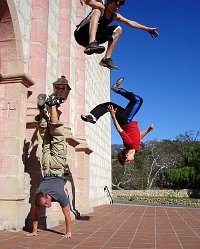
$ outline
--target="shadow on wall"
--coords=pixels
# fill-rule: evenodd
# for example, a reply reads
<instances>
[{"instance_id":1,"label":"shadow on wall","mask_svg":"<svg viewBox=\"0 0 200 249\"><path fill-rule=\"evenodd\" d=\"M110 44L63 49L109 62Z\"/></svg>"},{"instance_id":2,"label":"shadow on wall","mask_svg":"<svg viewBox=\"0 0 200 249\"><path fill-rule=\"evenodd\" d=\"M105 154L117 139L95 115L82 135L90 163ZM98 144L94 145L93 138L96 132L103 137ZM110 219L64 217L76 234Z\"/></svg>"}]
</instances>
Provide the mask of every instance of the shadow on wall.
<instances>
[{"instance_id":1,"label":"shadow on wall","mask_svg":"<svg viewBox=\"0 0 200 249\"><path fill-rule=\"evenodd\" d=\"M73 177L71 173L69 168L68 167L68 171L65 175L65 180L69 182L70 182L71 186L72 196L72 200L70 200L70 197L69 199L70 203L70 209L73 214L74 214L75 218L75 219L80 220L90 220L90 216L81 216L80 212L76 209L75 192L75 187ZM67 193L69 192L67 191L69 190L65 189ZM69 196L69 195L68 193L68 198Z\"/></svg>"},{"instance_id":2,"label":"shadow on wall","mask_svg":"<svg viewBox=\"0 0 200 249\"><path fill-rule=\"evenodd\" d=\"M68 170L66 174L65 173L65 178L66 182L70 182L71 186L72 194L72 200L70 200L70 197L69 199L70 203L70 209L73 214L74 214L75 218L75 219L80 220L90 220L90 216L84 215L85 216L81 216L80 212L74 207L76 207L75 194L75 187L73 177L71 173L69 167ZM69 190L65 189L67 193L69 192L67 191ZM68 198L69 196L69 195L68 193Z\"/></svg>"},{"instance_id":3,"label":"shadow on wall","mask_svg":"<svg viewBox=\"0 0 200 249\"><path fill-rule=\"evenodd\" d=\"M73 177L71 172L68 166L68 169L66 173L65 174L65 179L66 183L68 181L71 185L72 196L72 200L70 200L68 191L69 190L65 189L67 193L69 199L70 209L73 214L74 214L75 218L76 219L80 219L81 217L79 212L76 208L75 201L75 187Z\"/></svg>"},{"instance_id":4,"label":"shadow on wall","mask_svg":"<svg viewBox=\"0 0 200 249\"><path fill-rule=\"evenodd\" d=\"M75 187L74 183L73 176L68 166L68 170L67 168L64 175L65 179L65 185L68 181L70 183L71 187L72 194L72 198L70 201L70 197L67 189L66 187L65 190L67 193L69 200L70 210L74 215L75 219L80 220L90 220L90 216L84 215L85 216L81 216L80 212L76 209L76 202Z\"/></svg>"},{"instance_id":5,"label":"shadow on wall","mask_svg":"<svg viewBox=\"0 0 200 249\"><path fill-rule=\"evenodd\" d=\"M31 142L32 143L24 141L24 147L22 159L24 163L25 167L25 172L29 174L31 179L30 183L31 187L30 188L30 192L29 203L31 203L31 208L29 212L25 221L25 226L22 230L28 231L32 231L32 213L34 205L34 199L35 193L39 185L42 180L42 175L40 162L37 156L38 146L39 145L34 143L37 139L37 137L38 129L36 129L33 135ZM46 221L45 209L44 209L41 214L42 219L40 219L38 228L41 229L46 229L47 226Z\"/></svg>"}]
</instances>

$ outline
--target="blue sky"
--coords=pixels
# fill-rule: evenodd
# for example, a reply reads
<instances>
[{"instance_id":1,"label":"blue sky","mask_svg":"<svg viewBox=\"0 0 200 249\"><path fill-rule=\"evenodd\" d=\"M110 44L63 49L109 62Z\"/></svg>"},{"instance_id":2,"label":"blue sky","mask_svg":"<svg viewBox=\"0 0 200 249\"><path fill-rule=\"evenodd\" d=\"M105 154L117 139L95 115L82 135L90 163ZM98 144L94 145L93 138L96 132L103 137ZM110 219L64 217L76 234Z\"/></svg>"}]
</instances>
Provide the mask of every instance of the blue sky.
<instances>
[{"instance_id":1,"label":"blue sky","mask_svg":"<svg viewBox=\"0 0 200 249\"><path fill-rule=\"evenodd\" d=\"M130 90L143 97L144 101L143 105L135 118L139 123L140 130L147 128L151 123L155 123L155 130L145 137L144 141L151 139L174 139L178 135L190 130L200 131L200 27L200 19L199 15L200 11L200 0L170 0L166 1L156 0L142 0L138 1L132 0L126 0L126 4L120 8L118 12L128 19L133 20L150 27L157 27L160 35L157 39L151 37L147 32L139 30L120 24L123 29L123 33L113 53L112 58L114 62L120 69L111 72L111 85L121 76L125 77L123 84L124 88ZM127 105L127 101L115 93L111 92L111 100L123 106ZM112 144L122 144L121 140L119 136L112 125Z\"/></svg>"}]
</instances>

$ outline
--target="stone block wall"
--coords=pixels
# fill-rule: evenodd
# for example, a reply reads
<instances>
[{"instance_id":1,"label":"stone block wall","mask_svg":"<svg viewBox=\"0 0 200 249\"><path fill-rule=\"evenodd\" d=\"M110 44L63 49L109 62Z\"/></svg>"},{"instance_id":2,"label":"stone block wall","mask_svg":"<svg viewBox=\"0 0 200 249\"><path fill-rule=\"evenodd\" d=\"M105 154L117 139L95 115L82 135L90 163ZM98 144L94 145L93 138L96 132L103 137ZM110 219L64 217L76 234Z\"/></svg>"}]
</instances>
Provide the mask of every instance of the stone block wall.
<instances>
[{"instance_id":1,"label":"stone block wall","mask_svg":"<svg viewBox=\"0 0 200 249\"><path fill-rule=\"evenodd\" d=\"M110 85L109 80L110 76L108 70L99 66L100 55L95 55L88 57L83 53L83 48L76 43L73 34L76 26L89 10L82 6L78 0L0 0L0 72L2 76L0 80L0 136L2 143L0 151L0 220L2 225L0 229L20 229L31 220L32 203L34 199L34 194L42 178L40 166L41 146L42 142L38 134L37 125L34 118L38 113L36 99L39 93L49 94L53 91L52 83L64 74L71 88L68 98L60 109L62 113L61 118L65 128L66 140L68 144L68 162L71 173L67 178L66 187L70 197L73 214L77 211L81 213L91 212L93 207L109 201L104 191L105 186L111 187L111 162L110 139L110 126L109 115L105 115L96 125L86 124L80 119L80 115L87 112L97 104L109 100ZM43 215L43 219L47 213L46 225L51 226L56 225L58 221L63 218L56 204ZM2 211L6 208L6 212Z\"/></svg>"},{"instance_id":2,"label":"stone block wall","mask_svg":"<svg viewBox=\"0 0 200 249\"><path fill-rule=\"evenodd\" d=\"M198 190L191 190L185 189L177 190L167 189L165 190L112 190L112 194L113 198L126 197L132 196L153 197L176 197L180 198L185 197L189 197L192 195L198 197L200 196L200 191Z\"/></svg>"}]
</instances>

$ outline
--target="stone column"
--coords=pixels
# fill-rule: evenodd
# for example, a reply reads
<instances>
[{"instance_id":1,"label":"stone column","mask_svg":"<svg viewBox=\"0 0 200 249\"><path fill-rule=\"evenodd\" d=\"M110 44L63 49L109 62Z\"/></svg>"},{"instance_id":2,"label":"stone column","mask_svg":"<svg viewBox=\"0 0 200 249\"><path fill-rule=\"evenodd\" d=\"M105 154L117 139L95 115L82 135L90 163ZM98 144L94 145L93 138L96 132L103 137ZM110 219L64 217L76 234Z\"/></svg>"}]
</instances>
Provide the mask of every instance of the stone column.
<instances>
[{"instance_id":1,"label":"stone column","mask_svg":"<svg viewBox=\"0 0 200 249\"><path fill-rule=\"evenodd\" d=\"M28 175L24 173L24 149L26 129L27 92L28 93L27 89L34 84L26 75L18 75L10 77L4 77L0 78L0 138L1 142L0 151L0 229L21 229L24 225L25 218L29 210L30 206L28 202L29 197L30 179Z\"/></svg>"},{"instance_id":2,"label":"stone column","mask_svg":"<svg viewBox=\"0 0 200 249\"><path fill-rule=\"evenodd\" d=\"M90 163L89 156L92 151L87 144L85 131L86 127L86 123L81 120L80 116L85 113L86 99L86 83L87 85L86 78L86 58L84 52L84 48L76 43L76 52L75 56L76 60L76 72L75 76L76 81L75 90L76 91L75 98L76 117L75 122L75 136L78 140L80 144L75 147L75 156L74 181L76 188L76 192L77 208L80 213L86 214L93 211L93 209L90 205L89 196L90 191L89 190L90 182L89 184L90 167ZM79 2L77 2L76 9L76 20L78 24L85 16L85 7L82 7Z\"/></svg>"},{"instance_id":3,"label":"stone column","mask_svg":"<svg viewBox=\"0 0 200 249\"><path fill-rule=\"evenodd\" d=\"M90 175L89 168L89 154L93 152L87 145L83 140L80 144L75 147L76 154L75 167L75 172L76 177L74 180L76 188L76 193L77 207L78 211L82 214L86 214L90 213L94 210L93 209L90 205L89 196L89 173Z\"/></svg>"}]
</instances>

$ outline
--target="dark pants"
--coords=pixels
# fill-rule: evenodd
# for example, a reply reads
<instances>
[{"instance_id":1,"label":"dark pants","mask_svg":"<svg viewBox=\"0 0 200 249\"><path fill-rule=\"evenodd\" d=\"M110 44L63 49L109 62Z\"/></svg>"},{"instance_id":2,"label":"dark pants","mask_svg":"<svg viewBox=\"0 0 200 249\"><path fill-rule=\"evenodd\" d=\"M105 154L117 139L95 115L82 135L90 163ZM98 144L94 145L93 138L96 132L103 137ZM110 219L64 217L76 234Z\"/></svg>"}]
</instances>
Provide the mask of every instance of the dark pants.
<instances>
[{"instance_id":1,"label":"dark pants","mask_svg":"<svg viewBox=\"0 0 200 249\"><path fill-rule=\"evenodd\" d=\"M100 44L104 43L108 41L112 41L113 39L113 35L118 26L114 25L112 26L108 26L103 28L103 30L100 26L97 30L96 37L98 44ZM89 43L89 23L82 27L78 27L75 31L74 33L75 39L80 46L86 47Z\"/></svg>"},{"instance_id":2,"label":"dark pants","mask_svg":"<svg viewBox=\"0 0 200 249\"><path fill-rule=\"evenodd\" d=\"M128 105L124 108L112 102L108 102L97 105L90 113L95 116L97 120L108 111L108 105L112 105L114 109L117 108L116 114L116 118L119 124L122 125L127 124L131 122L133 118L139 110L143 102L143 99L139 96L131 92L129 92L122 88L120 88L117 93L129 100L129 101Z\"/></svg>"}]
</instances>

